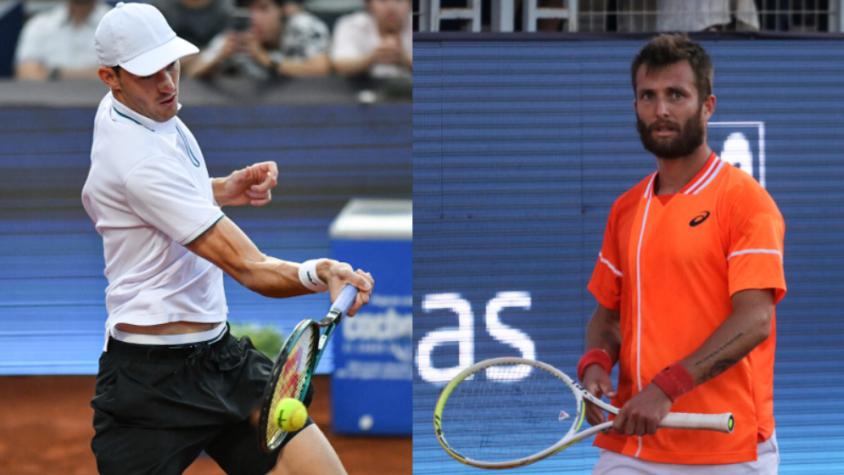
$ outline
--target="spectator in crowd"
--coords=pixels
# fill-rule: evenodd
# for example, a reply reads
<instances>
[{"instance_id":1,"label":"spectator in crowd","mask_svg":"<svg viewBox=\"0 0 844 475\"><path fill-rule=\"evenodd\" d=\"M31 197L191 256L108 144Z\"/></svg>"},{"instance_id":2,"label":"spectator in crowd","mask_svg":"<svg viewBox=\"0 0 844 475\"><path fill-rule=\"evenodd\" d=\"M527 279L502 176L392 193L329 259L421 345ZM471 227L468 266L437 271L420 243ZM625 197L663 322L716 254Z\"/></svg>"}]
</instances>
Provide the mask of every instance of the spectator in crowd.
<instances>
[{"instance_id":1,"label":"spectator in crowd","mask_svg":"<svg viewBox=\"0 0 844 475\"><path fill-rule=\"evenodd\" d=\"M697 2L689 2L685 0L658 0L657 30L666 32L727 31L759 31L759 20L756 6L754 0L701 0Z\"/></svg>"},{"instance_id":2,"label":"spectator in crowd","mask_svg":"<svg viewBox=\"0 0 844 475\"><path fill-rule=\"evenodd\" d=\"M244 76L259 80L266 80L277 76L298 77L326 76L330 73L330 62L328 55L330 37L328 28L321 20L304 10L298 0L239 0L237 6L248 10L245 16L239 12L233 18L230 28L216 36L188 69L190 76L207 78L219 74L230 74Z\"/></svg>"},{"instance_id":3,"label":"spectator in crowd","mask_svg":"<svg viewBox=\"0 0 844 475\"><path fill-rule=\"evenodd\" d=\"M63 3L36 15L27 22L22 31L16 52L15 71L17 79L32 80L55 80L60 79L97 78L98 62L94 46L94 33L101 18L110 8L98 0L68 0Z\"/></svg>"},{"instance_id":4,"label":"spectator in crowd","mask_svg":"<svg viewBox=\"0 0 844 475\"><path fill-rule=\"evenodd\" d=\"M410 77L412 70L412 37L411 0L367 0L367 11L352 13L339 19L335 28L332 49L332 59L335 70L341 75L354 76L367 73L374 78Z\"/></svg>"},{"instance_id":5,"label":"spectator in crowd","mask_svg":"<svg viewBox=\"0 0 844 475\"><path fill-rule=\"evenodd\" d=\"M232 9L230 0L149 0L151 4L160 10L169 24L178 36L192 43L201 49L207 45L215 36L226 28L231 15ZM183 68L190 63L191 59L181 61Z\"/></svg>"}]
</instances>

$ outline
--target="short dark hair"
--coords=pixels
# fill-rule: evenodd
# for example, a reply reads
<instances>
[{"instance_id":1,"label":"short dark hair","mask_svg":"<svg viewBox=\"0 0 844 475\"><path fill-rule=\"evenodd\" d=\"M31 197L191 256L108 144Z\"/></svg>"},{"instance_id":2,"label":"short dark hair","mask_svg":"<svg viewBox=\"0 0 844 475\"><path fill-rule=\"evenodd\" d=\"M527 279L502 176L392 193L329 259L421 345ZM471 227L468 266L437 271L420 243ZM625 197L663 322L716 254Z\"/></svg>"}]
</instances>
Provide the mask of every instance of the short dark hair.
<instances>
[{"instance_id":1,"label":"short dark hair","mask_svg":"<svg viewBox=\"0 0 844 475\"><path fill-rule=\"evenodd\" d=\"M636 74L642 64L651 70L658 70L685 60L689 63L694 74L696 88L699 94L699 101L703 101L712 94L713 86L713 67L710 57L700 45L682 34L662 34L653 38L642 48L634 59L631 66L631 78L635 96L636 89Z\"/></svg>"}]
</instances>

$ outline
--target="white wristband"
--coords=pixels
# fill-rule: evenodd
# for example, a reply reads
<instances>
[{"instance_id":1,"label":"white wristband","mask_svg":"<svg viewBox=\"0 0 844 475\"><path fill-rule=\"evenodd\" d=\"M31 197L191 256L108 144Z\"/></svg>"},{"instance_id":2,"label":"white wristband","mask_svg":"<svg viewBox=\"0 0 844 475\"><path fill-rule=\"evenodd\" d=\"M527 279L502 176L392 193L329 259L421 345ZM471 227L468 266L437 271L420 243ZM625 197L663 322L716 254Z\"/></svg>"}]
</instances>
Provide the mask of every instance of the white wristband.
<instances>
[{"instance_id":1,"label":"white wristband","mask_svg":"<svg viewBox=\"0 0 844 475\"><path fill-rule=\"evenodd\" d=\"M321 259L312 259L301 263L298 270L298 274L300 281L304 287L314 292L323 292L329 289L328 288L327 284L321 280L317 273L316 268L317 265Z\"/></svg>"}]
</instances>

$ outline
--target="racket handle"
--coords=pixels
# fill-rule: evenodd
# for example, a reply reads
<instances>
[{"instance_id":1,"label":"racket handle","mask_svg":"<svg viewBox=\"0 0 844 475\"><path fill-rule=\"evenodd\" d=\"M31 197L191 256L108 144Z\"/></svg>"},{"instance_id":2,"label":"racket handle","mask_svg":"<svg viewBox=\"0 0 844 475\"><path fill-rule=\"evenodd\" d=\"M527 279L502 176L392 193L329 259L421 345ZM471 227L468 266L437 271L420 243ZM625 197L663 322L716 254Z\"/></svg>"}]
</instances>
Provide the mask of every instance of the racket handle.
<instances>
[{"instance_id":1,"label":"racket handle","mask_svg":"<svg viewBox=\"0 0 844 475\"><path fill-rule=\"evenodd\" d=\"M344 314L346 313L354 302L358 293L358 289L348 283L342 290L340 294L330 308L329 313Z\"/></svg>"},{"instance_id":2,"label":"racket handle","mask_svg":"<svg viewBox=\"0 0 844 475\"><path fill-rule=\"evenodd\" d=\"M714 414L680 413L668 413L660 423L661 427L689 429L700 429L718 431L726 433L732 432L735 422L732 413Z\"/></svg>"}]
</instances>

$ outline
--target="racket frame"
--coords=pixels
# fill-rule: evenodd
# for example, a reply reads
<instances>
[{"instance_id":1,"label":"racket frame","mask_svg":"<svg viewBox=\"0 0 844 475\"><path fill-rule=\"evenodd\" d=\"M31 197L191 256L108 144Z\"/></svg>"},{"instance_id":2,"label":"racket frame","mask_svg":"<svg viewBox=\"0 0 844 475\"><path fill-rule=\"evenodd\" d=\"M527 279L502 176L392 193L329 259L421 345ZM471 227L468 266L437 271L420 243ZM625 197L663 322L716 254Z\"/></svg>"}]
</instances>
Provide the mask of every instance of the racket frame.
<instances>
[{"instance_id":1,"label":"racket frame","mask_svg":"<svg viewBox=\"0 0 844 475\"><path fill-rule=\"evenodd\" d=\"M281 430L277 431L272 437L267 438L267 430L273 410L272 403L274 394L281 378L283 369L291 351L302 335L310 328L314 339L313 343L315 350L311 354L310 359L300 376L303 381L300 392L294 396L303 402L314 373L330 338L343 317L356 299L358 291L354 286L347 284L330 307L325 317L318 322L312 319L305 319L299 322L291 333L286 339L272 369L269 381L265 387L263 396L258 429L259 445L263 451L269 453L281 446L288 433Z\"/></svg>"},{"instance_id":2,"label":"racket frame","mask_svg":"<svg viewBox=\"0 0 844 475\"><path fill-rule=\"evenodd\" d=\"M491 469L505 469L527 465L538 461L557 453L578 442L611 428L614 421L606 421L578 432L585 419L586 401L593 403L605 411L615 415L619 412L618 408L594 396L577 382L558 369L545 362L517 357L499 357L480 361L462 370L445 385L435 405L433 422L435 435L442 448L452 457L462 463L477 467ZM577 405L575 419L570 428L556 443L531 455L510 460L494 462L473 459L465 456L449 445L442 428L442 415L448 398L457 386L468 378L488 368L499 364L516 365L527 365L547 372L555 377L571 389ZM667 415L660 423L660 427L713 430L728 433L734 429L734 419L731 413L715 414L673 413Z\"/></svg>"},{"instance_id":3,"label":"racket frame","mask_svg":"<svg viewBox=\"0 0 844 475\"><path fill-rule=\"evenodd\" d=\"M281 383L280 378L284 366L296 345L303 337L307 338L306 333L310 330L311 345L316 350L311 352L308 358L315 360L318 352L319 330L314 320L301 320L285 340L274 365L263 395L258 430L259 434L259 446L264 452L269 453L277 449L285 439L287 432L279 430L269 438L267 434L273 411L273 400L277 387ZM312 363L308 361L303 382L297 394L292 394L296 399L303 400L310 382Z\"/></svg>"}]
</instances>

